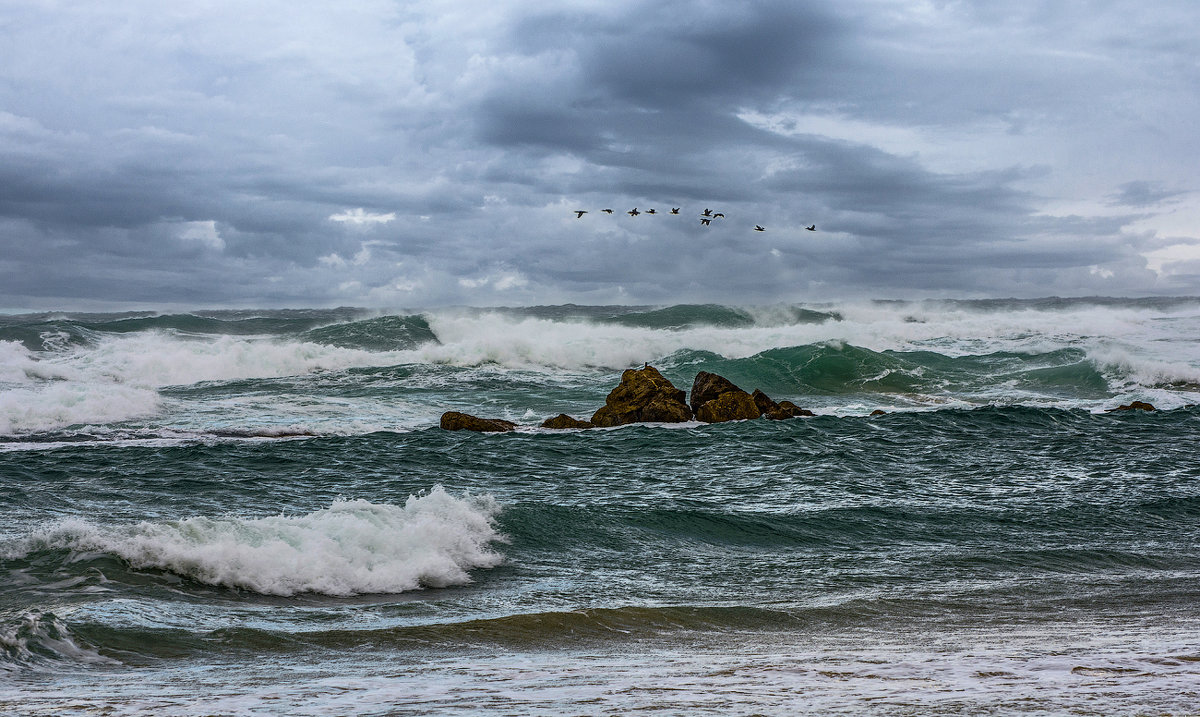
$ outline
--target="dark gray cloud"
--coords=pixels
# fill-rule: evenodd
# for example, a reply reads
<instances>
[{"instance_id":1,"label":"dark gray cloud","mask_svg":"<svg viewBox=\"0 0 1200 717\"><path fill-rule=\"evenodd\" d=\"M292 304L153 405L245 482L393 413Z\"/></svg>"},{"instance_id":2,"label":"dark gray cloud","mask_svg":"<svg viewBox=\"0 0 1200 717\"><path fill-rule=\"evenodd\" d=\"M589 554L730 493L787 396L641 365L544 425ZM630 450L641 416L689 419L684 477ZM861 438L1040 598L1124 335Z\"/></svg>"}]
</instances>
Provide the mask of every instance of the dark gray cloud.
<instances>
[{"instance_id":1,"label":"dark gray cloud","mask_svg":"<svg viewBox=\"0 0 1200 717\"><path fill-rule=\"evenodd\" d=\"M1027 3L1015 8L980 2L901 4L876 0L838 2L480 3L464 0L420 6L369 2L335 10L213 2L201 8L173 8L139 0L121 7L6 4L0 11L0 230L0 309L105 305L265 305L736 301L768 302L836 296L1195 293L1196 145L1197 69L1190 49L1200 12L1192 3ZM632 207L683 207L683 215L625 216ZM695 214L706 205L724 211L727 219L705 228Z\"/></svg>"}]
</instances>

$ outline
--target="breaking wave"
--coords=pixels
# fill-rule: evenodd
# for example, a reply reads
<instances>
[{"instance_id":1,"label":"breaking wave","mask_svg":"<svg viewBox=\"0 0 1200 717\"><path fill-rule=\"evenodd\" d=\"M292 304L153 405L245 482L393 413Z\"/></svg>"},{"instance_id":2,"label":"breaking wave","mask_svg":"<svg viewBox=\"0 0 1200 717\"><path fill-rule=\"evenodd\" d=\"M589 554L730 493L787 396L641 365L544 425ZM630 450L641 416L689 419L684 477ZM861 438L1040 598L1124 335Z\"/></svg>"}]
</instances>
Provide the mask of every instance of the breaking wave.
<instances>
[{"instance_id":1,"label":"breaking wave","mask_svg":"<svg viewBox=\"0 0 1200 717\"><path fill-rule=\"evenodd\" d=\"M438 486L426 493L409 497L404 505L379 504L361 500L337 500L328 508L300 516L192 518L111 527L80 520L65 520L21 540L6 550L6 559L21 559L40 551L111 554L137 569L160 569L204 584L285 597L306 592L340 597L372 593L400 593L424 588L462 585L471 582L470 571L498 566L504 557L490 546L503 540L494 523L500 506L489 496L454 497Z\"/></svg>"}]
</instances>

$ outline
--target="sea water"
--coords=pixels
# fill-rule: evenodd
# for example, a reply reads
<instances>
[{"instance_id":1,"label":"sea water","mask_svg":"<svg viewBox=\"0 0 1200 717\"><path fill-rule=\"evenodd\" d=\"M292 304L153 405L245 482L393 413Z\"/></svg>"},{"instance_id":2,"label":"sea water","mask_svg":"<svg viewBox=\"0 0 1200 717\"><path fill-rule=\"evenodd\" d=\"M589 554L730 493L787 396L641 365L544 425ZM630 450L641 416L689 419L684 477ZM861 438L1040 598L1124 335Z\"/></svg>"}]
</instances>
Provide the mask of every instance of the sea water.
<instances>
[{"instance_id":1,"label":"sea water","mask_svg":"<svg viewBox=\"0 0 1200 717\"><path fill-rule=\"evenodd\" d=\"M39 715L442 714L962 714L967 713L1200 714L1200 300L1095 298L734 306L473 308L386 312L351 309L0 316L0 713ZM702 369L814 411L813 418L550 431L536 426L559 412L587 419L628 369L646 361L685 391ZM442 431L437 420L448 409L515 421L521 428L505 435ZM1158 411L1109 411L1138 399Z\"/></svg>"}]
</instances>

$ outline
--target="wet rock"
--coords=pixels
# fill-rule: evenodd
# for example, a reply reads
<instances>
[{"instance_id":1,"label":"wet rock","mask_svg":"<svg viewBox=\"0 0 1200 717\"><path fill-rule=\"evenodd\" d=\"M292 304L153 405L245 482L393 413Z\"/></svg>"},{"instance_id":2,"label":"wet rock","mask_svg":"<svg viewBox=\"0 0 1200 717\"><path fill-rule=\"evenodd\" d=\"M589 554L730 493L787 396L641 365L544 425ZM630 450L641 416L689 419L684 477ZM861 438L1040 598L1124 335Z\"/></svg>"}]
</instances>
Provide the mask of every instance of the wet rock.
<instances>
[{"instance_id":1,"label":"wet rock","mask_svg":"<svg viewBox=\"0 0 1200 717\"><path fill-rule=\"evenodd\" d=\"M441 418L440 425L442 429L455 431L460 430L467 430L481 432L505 432L513 430L517 427L515 423L501 419L488 419L476 417L465 413L450 411L444 413Z\"/></svg>"},{"instance_id":2,"label":"wet rock","mask_svg":"<svg viewBox=\"0 0 1200 717\"><path fill-rule=\"evenodd\" d=\"M696 413L703 404L715 399L724 393L731 391L741 391L740 388L727 379L717 374L701 371L696 376L692 385L690 403L692 411Z\"/></svg>"},{"instance_id":3,"label":"wet rock","mask_svg":"<svg viewBox=\"0 0 1200 717\"><path fill-rule=\"evenodd\" d=\"M558 416L548 419L541 424L542 428L559 430L568 429L587 429L595 427L592 422L576 419L566 414L559 414Z\"/></svg>"},{"instance_id":4,"label":"wet rock","mask_svg":"<svg viewBox=\"0 0 1200 717\"><path fill-rule=\"evenodd\" d=\"M1156 409L1153 405L1147 402L1138 401L1134 401L1126 405L1121 405L1116 408L1110 409L1106 412L1123 411L1134 410L1155 411Z\"/></svg>"},{"instance_id":5,"label":"wet rock","mask_svg":"<svg viewBox=\"0 0 1200 717\"><path fill-rule=\"evenodd\" d=\"M759 410L761 414L765 415L772 412L780 409L780 404L777 403L759 389L755 389L752 393L751 396Z\"/></svg>"},{"instance_id":6,"label":"wet rock","mask_svg":"<svg viewBox=\"0 0 1200 717\"><path fill-rule=\"evenodd\" d=\"M875 416L885 415L888 413L881 409L875 409L868 415Z\"/></svg>"},{"instance_id":7,"label":"wet rock","mask_svg":"<svg viewBox=\"0 0 1200 717\"><path fill-rule=\"evenodd\" d=\"M753 419L763 415L757 400L764 400L764 404L777 405L760 391L758 399L746 392L724 377L704 371L698 373L693 383L691 395L691 404L697 420L709 423Z\"/></svg>"},{"instance_id":8,"label":"wet rock","mask_svg":"<svg viewBox=\"0 0 1200 717\"><path fill-rule=\"evenodd\" d=\"M727 391L701 405L695 415L697 420L707 423L716 423L737 420L757 419L762 415L752 396L736 386L733 390Z\"/></svg>"},{"instance_id":9,"label":"wet rock","mask_svg":"<svg viewBox=\"0 0 1200 717\"><path fill-rule=\"evenodd\" d=\"M629 369L623 372L620 384L609 393L605 405L592 415L591 423L598 427L608 427L641 422L685 422L691 420L693 413L685 401L686 393L675 387L656 369L647 365L642 369Z\"/></svg>"},{"instance_id":10,"label":"wet rock","mask_svg":"<svg viewBox=\"0 0 1200 717\"><path fill-rule=\"evenodd\" d=\"M762 415L769 420L780 420L799 417L811 417L815 415L811 410L801 408L790 401L785 400L778 403L778 408Z\"/></svg>"}]
</instances>

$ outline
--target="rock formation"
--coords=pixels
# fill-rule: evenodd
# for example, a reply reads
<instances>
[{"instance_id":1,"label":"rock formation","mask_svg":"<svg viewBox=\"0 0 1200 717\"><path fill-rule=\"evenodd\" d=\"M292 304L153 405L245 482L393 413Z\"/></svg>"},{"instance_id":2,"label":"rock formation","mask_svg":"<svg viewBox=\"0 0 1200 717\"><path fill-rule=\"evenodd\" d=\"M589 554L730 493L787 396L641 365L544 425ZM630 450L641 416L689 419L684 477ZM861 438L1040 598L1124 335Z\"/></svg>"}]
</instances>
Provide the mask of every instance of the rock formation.
<instances>
[{"instance_id":1,"label":"rock formation","mask_svg":"<svg viewBox=\"0 0 1200 717\"><path fill-rule=\"evenodd\" d=\"M778 408L763 414L763 417L772 420L779 420L800 417L812 417L816 415L810 410L801 408L790 401L785 400L778 403Z\"/></svg>"},{"instance_id":2,"label":"rock formation","mask_svg":"<svg viewBox=\"0 0 1200 717\"><path fill-rule=\"evenodd\" d=\"M449 411L442 415L440 423L441 428L447 430L468 430L480 432L501 432L512 431L517 427L515 423L501 419L486 419L459 412Z\"/></svg>"},{"instance_id":3,"label":"rock formation","mask_svg":"<svg viewBox=\"0 0 1200 717\"><path fill-rule=\"evenodd\" d=\"M593 423L576 419L566 414L559 414L558 416L548 419L541 424L541 428L552 429L587 429L595 427Z\"/></svg>"},{"instance_id":4,"label":"rock formation","mask_svg":"<svg viewBox=\"0 0 1200 717\"><path fill-rule=\"evenodd\" d=\"M685 392L675 387L653 367L646 366L642 369L629 369L623 372L620 384L609 393L605 405L592 415L591 423L599 427L608 427L640 422L684 422L692 419L692 412L684 400L686 396Z\"/></svg>"},{"instance_id":5,"label":"rock formation","mask_svg":"<svg viewBox=\"0 0 1200 717\"><path fill-rule=\"evenodd\" d=\"M775 420L814 415L811 411L803 409L788 401L776 402L758 388L750 395L729 380L718 375L702 371L697 374L692 390L691 404L697 420L712 423L734 420L743 420L764 417Z\"/></svg>"},{"instance_id":6,"label":"rock formation","mask_svg":"<svg viewBox=\"0 0 1200 717\"><path fill-rule=\"evenodd\" d=\"M757 419L762 415L751 395L737 387L733 389L722 393L715 398L702 404L696 412L696 419L708 423L715 423L736 420Z\"/></svg>"},{"instance_id":7,"label":"rock formation","mask_svg":"<svg viewBox=\"0 0 1200 717\"><path fill-rule=\"evenodd\" d=\"M727 379L717 374L701 371L696 376L692 385L690 403L692 411L696 413L703 404L715 399L722 394L731 391L741 391L741 389Z\"/></svg>"},{"instance_id":8,"label":"rock formation","mask_svg":"<svg viewBox=\"0 0 1200 717\"><path fill-rule=\"evenodd\" d=\"M1155 411L1156 409L1153 405L1147 402L1138 401L1134 401L1126 405L1121 405L1116 408L1108 409L1107 412L1121 411L1136 410Z\"/></svg>"},{"instance_id":9,"label":"rock formation","mask_svg":"<svg viewBox=\"0 0 1200 717\"><path fill-rule=\"evenodd\" d=\"M647 364L643 369L630 369L623 372L620 384L608 394L605 405L594 413L590 422L560 414L543 422L540 427L547 429L582 429L650 422L677 423L695 419L708 423L764 418L776 420L815 415L789 401L776 402L759 389L749 394L724 377L708 372L699 372L693 382L690 407L684 391L677 388L656 369ZM448 430L467 430L485 432L513 431L517 424L501 419L484 419L463 413L451 411L442 415L441 428ZM1138 408L1149 405L1135 402L1133 407Z\"/></svg>"}]
</instances>

